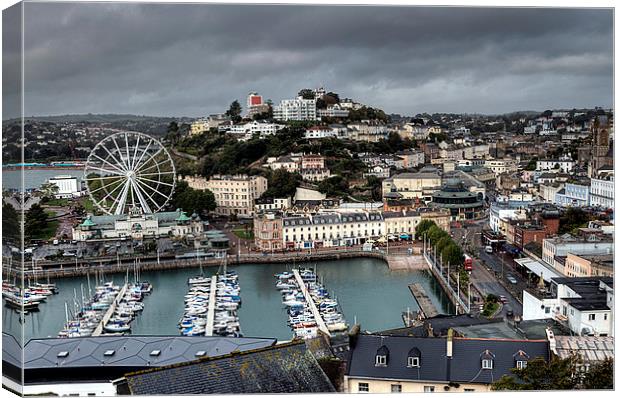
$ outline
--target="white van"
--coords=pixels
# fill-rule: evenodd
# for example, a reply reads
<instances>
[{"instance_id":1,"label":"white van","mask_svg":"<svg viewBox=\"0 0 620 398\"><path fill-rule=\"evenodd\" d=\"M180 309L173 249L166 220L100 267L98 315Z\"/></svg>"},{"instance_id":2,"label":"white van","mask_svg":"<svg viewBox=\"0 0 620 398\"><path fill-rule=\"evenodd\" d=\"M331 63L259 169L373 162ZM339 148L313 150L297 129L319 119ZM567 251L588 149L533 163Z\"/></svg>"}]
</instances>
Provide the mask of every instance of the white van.
<instances>
[{"instance_id":1,"label":"white van","mask_svg":"<svg viewBox=\"0 0 620 398\"><path fill-rule=\"evenodd\" d=\"M486 253L493 253L493 249L492 246L485 246L485 249L484 249Z\"/></svg>"}]
</instances>

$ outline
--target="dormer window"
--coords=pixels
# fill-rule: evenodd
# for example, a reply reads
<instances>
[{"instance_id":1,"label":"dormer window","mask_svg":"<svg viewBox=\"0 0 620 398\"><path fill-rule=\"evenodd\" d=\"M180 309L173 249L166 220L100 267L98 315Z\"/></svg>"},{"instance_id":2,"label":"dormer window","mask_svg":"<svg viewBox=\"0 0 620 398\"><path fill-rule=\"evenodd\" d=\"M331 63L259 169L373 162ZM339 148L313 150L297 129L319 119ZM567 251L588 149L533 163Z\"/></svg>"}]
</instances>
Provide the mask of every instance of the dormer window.
<instances>
[{"instance_id":1,"label":"dormer window","mask_svg":"<svg viewBox=\"0 0 620 398\"><path fill-rule=\"evenodd\" d=\"M527 364L528 359L529 361L529 355L525 352L523 350L519 350L518 352L513 355L515 363L515 367L518 369L522 369L526 368Z\"/></svg>"},{"instance_id":2,"label":"dormer window","mask_svg":"<svg viewBox=\"0 0 620 398\"><path fill-rule=\"evenodd\" d=\"M488 350L486 350L482 353L481 358L481 365L482 369L493 369L494 355Z\"/></svg>"},{"instance_id":3,"label":"dormer window","mask_svg":"<svg viewBox=\"0 0 620 398\"><path fill-rule=\"evenodd\" d=\"M421 354L420 350L415 347L409 351L407 359L407 367L412 368L419 368L420 366L420 362Z\"/></svg>"},{"instance_id":4,"label":"dormer window","mask_svg":"<svg viewBox=\"0 0 620 398\"><path fill-rule=\"evenodd\" d=\"M387 365L388 358L389 354L389 351L386 346L381 346L377 351L375 359L375 366L380 367L388 366Z\"/></svg>"},{"instance_id":5,"label":"dormer window","mask_svg":"<svg viewBox=\"0 0 620 398\"><path fill-rule=\"evenodd\" d=\"M419 357L408 357L408 362L407 366L410 367L419 367Z\"/></svg>"}]
</instances>

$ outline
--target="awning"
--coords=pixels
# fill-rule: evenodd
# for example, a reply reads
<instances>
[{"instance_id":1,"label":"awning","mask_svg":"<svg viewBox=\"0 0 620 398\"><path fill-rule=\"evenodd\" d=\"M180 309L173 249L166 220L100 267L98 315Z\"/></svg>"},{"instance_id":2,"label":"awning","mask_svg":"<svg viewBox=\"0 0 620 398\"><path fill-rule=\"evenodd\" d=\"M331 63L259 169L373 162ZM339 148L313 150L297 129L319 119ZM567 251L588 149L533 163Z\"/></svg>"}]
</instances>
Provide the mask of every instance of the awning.
<instances>
[{"instance_id":1,"label":"awning","mask_svg":"<svg viewBox=\"0 0 620 398\"><path fill-rule=\"evenodd\" d=\"M540 277L542 273L543 281L550 282L552 278L558 278L564 276L553 269L535 260L526 257L526 258L515 259L514 261L518 264L525 267L531 271L531 272Z\"/></svg>"},{"instance_id":2,"label":"awning","mask_svg":"<svg viewBox=\"0 0 620 398\"><path fill-rule=\"evenodd\" d=\"M401 234L400 237L402 239L408 239L409 237L409 235L407 234Z\"/></svg>"}]
</instances>

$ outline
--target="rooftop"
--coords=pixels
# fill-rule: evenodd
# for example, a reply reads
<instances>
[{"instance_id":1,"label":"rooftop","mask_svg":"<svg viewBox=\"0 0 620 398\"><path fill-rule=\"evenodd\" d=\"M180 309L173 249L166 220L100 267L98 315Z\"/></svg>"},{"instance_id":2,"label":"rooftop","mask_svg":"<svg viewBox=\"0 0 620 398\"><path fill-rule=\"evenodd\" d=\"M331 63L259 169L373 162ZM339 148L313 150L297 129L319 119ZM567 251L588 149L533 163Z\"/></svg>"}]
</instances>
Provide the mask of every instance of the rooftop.
<instances>
[{"instance_id":1,"label":"rooftop","mask_svg":"<svg viewBox=\"0 0 620 398\"><path fill-rule=\"evenodd\" d=\"M304 342L295 341L288 343L266 347L240 353L236 352L212 358L204 358L181 364L127 374L126 379L131 395L200 394L230 394L335 392L335 389Z\"/></svg>"}]
</instances>

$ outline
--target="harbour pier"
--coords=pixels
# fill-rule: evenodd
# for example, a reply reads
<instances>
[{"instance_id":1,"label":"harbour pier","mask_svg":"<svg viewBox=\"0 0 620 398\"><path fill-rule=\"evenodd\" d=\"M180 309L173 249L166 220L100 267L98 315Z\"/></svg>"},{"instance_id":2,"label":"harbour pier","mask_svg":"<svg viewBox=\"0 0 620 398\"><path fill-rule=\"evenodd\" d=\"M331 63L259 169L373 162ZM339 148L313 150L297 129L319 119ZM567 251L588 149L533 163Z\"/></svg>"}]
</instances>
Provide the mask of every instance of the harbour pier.
<instances>
[{"instance_id":1,"label":"harbour pier","mask_svg":"<svg viewBox=\"0 0 620 398\"><path fill-rule=\"evenodd\" d=\"M124 296L126 291L128 287L127 283L122 287L112 303L93 332L91 336L96 337L101 335L104 327L108 322L114 313L118 304Z\"/></svg>"},{"instance_id":2,"label":"harbour pier","mask_svg":"<svg viewBox=\"0 0 620 398\"><path fill-rule=\"evenodd\" d=\"M408 286L415 299L419 306L421 311L425 318L432 318L440 314L439 313L426 292L422 285L418 283L415 283Z\"/></svg>"},{"instance_id":3,"label":"harbour pier","mask_svg":"<svg viewBox=\"0 0 620 398\"><path fill-rule=\"evenodd\" d=\"M205 330L205 336L213 336L215 309L217 290L217 275L213 275L211 279L209 299L208 305L207 316L207 320Z\"/></svg>"},{"instance_id":4,"label":"harbour pier","mask_svg":"<svg viewBox=\"0 0 620 398\"><path fill-rule=\"evenodd\" d=\"M317 308L313 298L309 293L307 287L298 270L294 268L293 273L297 283L300 288L305 300L308 304L313 315L315 319L318 329L324 333L328 336L332 336L329 331L322 316Z\"/></svg>"}]
</instances>

